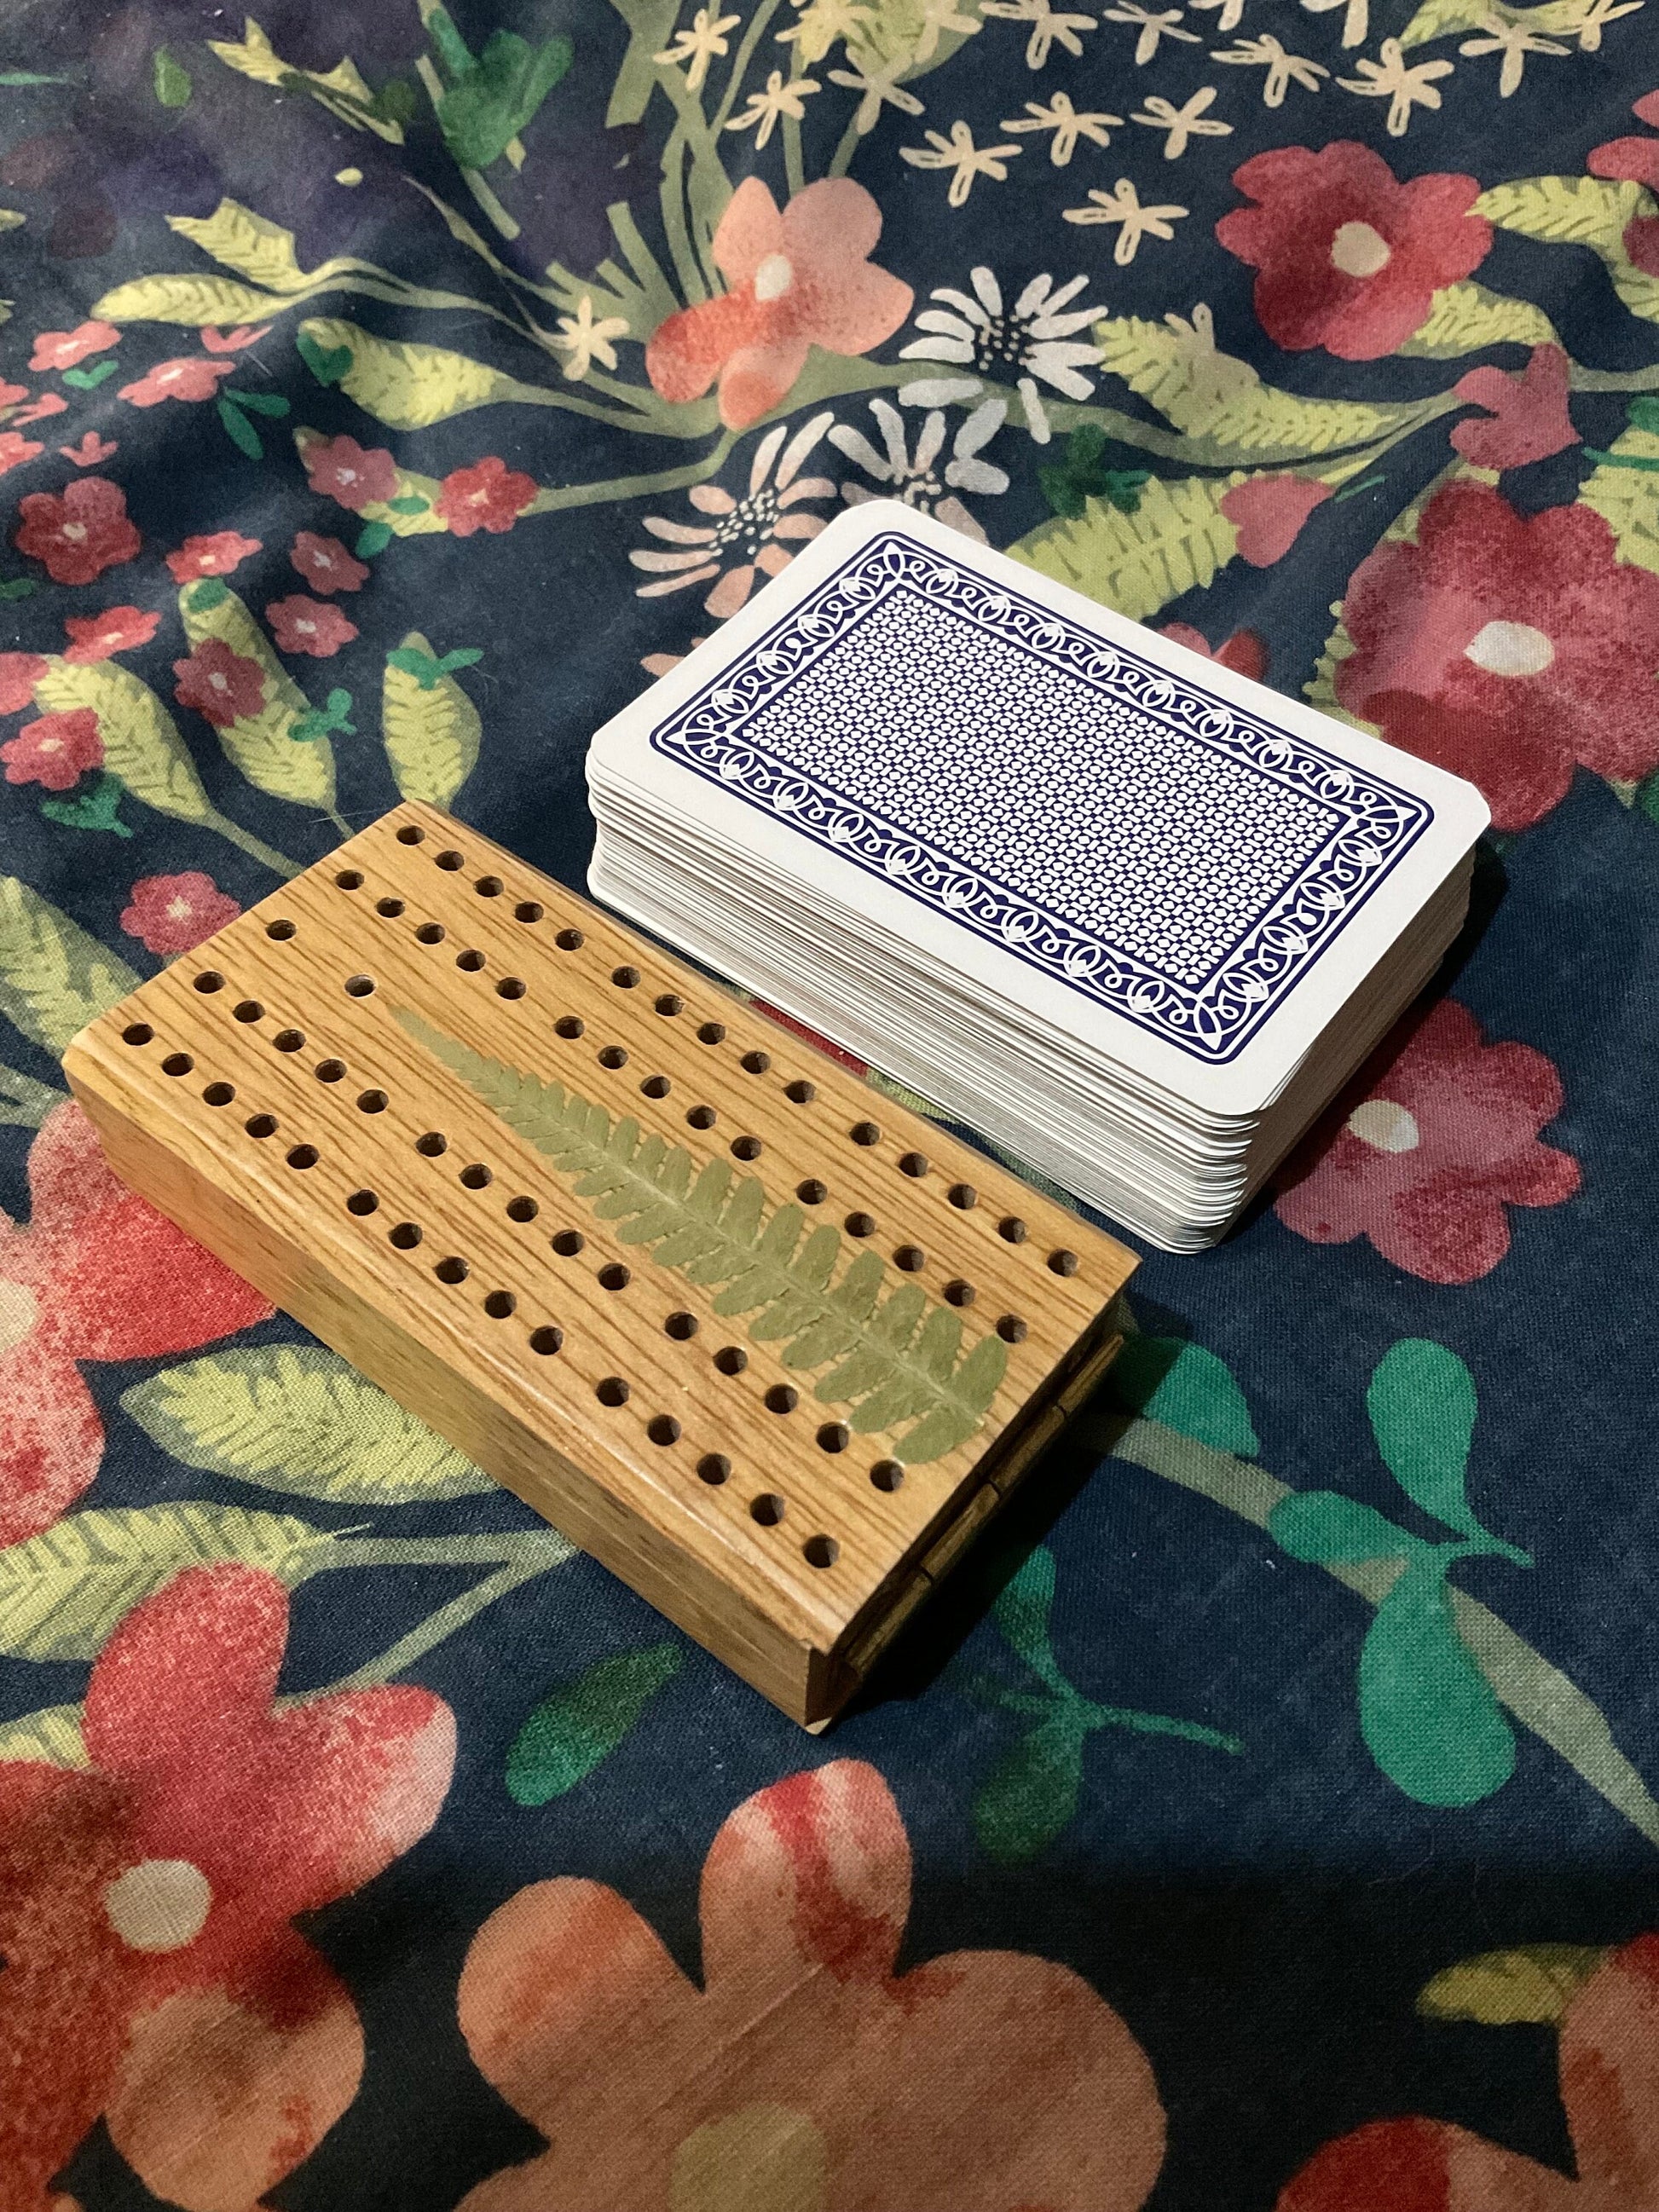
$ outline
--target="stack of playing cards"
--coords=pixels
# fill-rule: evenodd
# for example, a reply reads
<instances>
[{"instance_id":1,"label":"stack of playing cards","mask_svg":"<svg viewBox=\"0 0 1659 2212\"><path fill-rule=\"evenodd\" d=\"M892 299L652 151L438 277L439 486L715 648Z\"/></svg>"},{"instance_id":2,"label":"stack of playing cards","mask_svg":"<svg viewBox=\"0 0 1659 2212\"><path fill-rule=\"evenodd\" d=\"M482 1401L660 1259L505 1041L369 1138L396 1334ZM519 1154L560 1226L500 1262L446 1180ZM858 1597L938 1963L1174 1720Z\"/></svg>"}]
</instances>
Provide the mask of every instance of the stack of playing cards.
<instances>
[{"instance_id":1,"label":"stack of playing cards","mask_svg":"<svg viewBox=\"0 0 1659 2212\"><path fill-rule=\"evenodd\" d=\"M594 737L587 771L599 833L589 882L598 897L872 1065L1151 1242L1173 1250L1209 1245L1431 977L1466 913L1473 844L1489 817L1480 793L1463 781L1231 672L902 506L881 501L842 514L745 609Z\"/></svg>"}]
</instances>

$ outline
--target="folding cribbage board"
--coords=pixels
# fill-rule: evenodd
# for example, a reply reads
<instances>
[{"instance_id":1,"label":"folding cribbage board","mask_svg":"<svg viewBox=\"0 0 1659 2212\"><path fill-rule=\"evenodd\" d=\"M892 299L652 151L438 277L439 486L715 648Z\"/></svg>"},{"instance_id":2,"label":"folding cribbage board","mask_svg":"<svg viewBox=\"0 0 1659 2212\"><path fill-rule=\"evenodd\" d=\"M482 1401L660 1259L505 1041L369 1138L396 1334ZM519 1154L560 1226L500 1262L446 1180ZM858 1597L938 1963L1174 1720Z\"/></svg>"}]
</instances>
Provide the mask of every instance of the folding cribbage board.
<instances>
[{"instance_id":1,"label":"folding cribbage board","mask_svg":"<svg viewBox=\"0 0 1659 2212\"><path fill-rule=\"evenodd\" d=\"M400 806L149 983L76 1039L64 1066L117 1172L798 1720L823 1725L1103 1372L1116 1347L1110 1310L1134 1256L586 902L434 809Z\"/></svg>"}]
</instances>

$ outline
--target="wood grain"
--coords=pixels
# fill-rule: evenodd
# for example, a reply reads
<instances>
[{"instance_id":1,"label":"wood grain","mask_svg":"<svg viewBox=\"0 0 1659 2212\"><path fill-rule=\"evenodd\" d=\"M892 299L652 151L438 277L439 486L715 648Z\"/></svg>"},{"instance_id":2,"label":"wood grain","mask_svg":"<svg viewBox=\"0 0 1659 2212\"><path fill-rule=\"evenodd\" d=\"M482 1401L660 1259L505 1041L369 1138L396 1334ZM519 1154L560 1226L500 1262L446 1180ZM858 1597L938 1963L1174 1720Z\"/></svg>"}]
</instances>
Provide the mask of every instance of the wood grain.
<instances>
[{"instance_id":1,"label":"wood grain","mask_svg":"<svg viewBox=\"0 0 1659 2212\"><path fill-rule=\"evenodd\" d=\"M169 968L76 1039L64 1066L118 1174L804 1724L822 1726L1049 1440L1115 1350L1109 1314L1134 1255L583 900L432 808L404 805ZM832 1287L862 1250L882 1255L881 1305L908 1285L962 1322L962 1357L988 1335L1006 1368L975 1432L926 1463L903 1463L905 1425L860 1436L855 1408L814 1395L836 1363L787 1366L788 1343L750 1334L756 1315L716 1311L721 1293L628 1237L575 1177L505 1121L431 1043L432 1035L568 1091L661 1145L763 1185L765 1220L788 1206L840 1233Z\"/></svg>"}]
</instances>

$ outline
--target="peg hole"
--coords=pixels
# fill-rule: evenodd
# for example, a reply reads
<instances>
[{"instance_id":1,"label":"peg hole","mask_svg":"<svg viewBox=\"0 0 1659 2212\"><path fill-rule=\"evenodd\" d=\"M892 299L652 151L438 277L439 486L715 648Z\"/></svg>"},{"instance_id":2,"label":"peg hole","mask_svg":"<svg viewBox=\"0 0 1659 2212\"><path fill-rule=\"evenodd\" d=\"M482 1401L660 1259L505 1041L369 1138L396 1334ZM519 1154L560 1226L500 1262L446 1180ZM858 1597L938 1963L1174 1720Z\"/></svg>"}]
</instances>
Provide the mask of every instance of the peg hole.
<instances>
[{"instance_id":1,"label":"peg hole","mask_svg":"<svg viewBox=\"0 0 1659 2212\"><path fill-rule=\"evenodd\" d=\"M215 970L205 970L195 977L193 987L198 993L208 994L216 992L224 987L225 979L222 974Z\"/></svg>"},{"instance_id":2,"label":"peg hole","mask_svg":"<svg viewBox=\"0 0 1659 2212\"><path fill-rule=\"evenodd\" d=\"M664 993L654 1000L654 1008L659 1016L670 1017L677 1016L683 1009L683 1000L673 993Z\"/></svg>"},{"instance_id":3,"label":"peg hole","mask_svg":"<svg viewBox=\"0 0 1659 2212\"><path fill-rule=\"evenodd\" d=\"M843 1225L848 1234L856 1238L866 1238L875 1233L877 1224L873 1217L865 1212L854 1211L847 1216Z\"/></svg>"},{"instance_id":4,"label":"peg hole","mask_svg":"<svg viewBox=\"0 0 1659 2212\"><path fill-rule=\"evenodd\" d=\"M640 1089L644 1096L658 1100L669 1095L672 1088L670 1079L661 1073L647 1078L641 1083Z\"/></svg>"},{"instance_id":5,"label":"peg hole","mask_svg":"<svg viewBox=\"0 0 1659 2212\"><path fill-rule=\"evenodd\" d=\"M124 1042L131 1047L140 1047L152 1041L154 1035L153 1028L149 1024L140 1021L127 1024L122 1032Z\"/></svg>"},{"instance_id":6,"label":"peg hole","mask_svg":"<svg viewBox=\"0 0 1659 2212\"><path fill-rule=\"evenodd\" d=\"M833 1567L839 1556L839 1547L835 1540L825 1534L819 1534L811 1537L803 1547L803 1555L809 1565L821 1570Z\"/></svg>"},{"instance_id":7,"label":"peg hole","mask_svg":"<svg viewBox=\"0 0 1659 2212\"><path fill-rule=\"evenodd\" d=\"M434 1272L437 1279L447 1285L458 1285L465 1280L470 1272L469 1262L461 1255L448 1255L434 1264Z\"/></svg>"},{"instance_id":8,"label":"peg hole","mask_svg":"<svg viewBox=\"0 0 1659 2212\"><path fill-rule=\"evenodd\" d=\"M1016 1244L1024 1242L1028 1234L1027 1224L1020 1218L1010 1216L1003 1218L998 1223L998 1233L1006 1241Z\"/></svg>"},{"instance_id":9,"label":"peg hole","mask_svg":"<svg viewBox=\"0 0 1659 2212\"><path fill-rule=\"evenodd\" d=\"M481 897L491 898L500 896L503 887L501 880L499 877L486 874L477 879L474 886L476 894Z\"/></svg>"},{"instance_id":10,"label":"peg hole","mask_svg":"<svg viewBox=\"0 0 1659 2212\"><path fill-rule=\"evenodd\" d=\"M619 1291L626 1287L631 1279L629 1270L620 1263L611 1262L600 1268L597 1278L601 1286L611 1291Z\"/></svg>"},{"instance_id":11,"label":"peg hole","mask_svg":"<svg viewBox=\"0 0 1659 2212\"><path fill-rule=\"evenodd\" d=\"M378 1196L372 1189L362 1188L351 1194L346 1200L346 1208L352 1215L362 1217L373 1214L378 1208L379 1203Z\"/></svg>"},{"instance_id":12,"label":"peg hole","mask_svg":"<svg viewBox=\"0 0 1659 2212\"><path fill-rule=\"evenodd\" d=\"M630 1395L629 1385L623 1379L614 1376L603 1378L596 1387L596 1395L601 1403L612 1407L619 1407L626 1403Z\"/></svg>"},{"instance_id":13,"label":"peg hole","mask_svg":"<svg viewBox=\"0 0 1659 2212\"><path fill-rule=\"evenodd\" d=\"M475 973L482 969L486 964L486 957L483 951L475 948L465 950L457 956L455 965L464 972Z\"/></svg>"},{"instance_id":14,"label":"peg hole","mask_svg":"<svg viewBox=\"0 0 1659 2212\"><path fill-rule=\"evenodd\" d=\"M561 1257L572 1257L580 1254L584 1248L586 1240L580 1231L574 1230L564 1230L555 1234L550 1240L550 1249Z\"/></svg>"},{"instance_id":15,"label":"peg hole","mask_svg":"<svg viewBox=\"0 0 1659 2212\"><path fill-rule=\"evenodd\" d=\"M884 1492L890 1493L898 1490L902 1485L904 1479L904 1469L899 1462L892 1460L884 1460L872 1466L870 1471L870 1479L873 1486Z\"/></svg>"},{"instance_id":16,"label":"peg hole","mask_svg":"<svg viewBox=\"0 0 1659 2212\"><path fill-rule=\"evenodd\" d=\"M269 939L280 942L290 941L296 934L296 926L291 919L279 918L266 924L265 933Z\"/></svg>"},{"instance_id":17,"label":"peg hole","mask_svg":"<svg viewBox=\"0 0 1659 2212\"><path fill-rule=\"evenodd\" d=\"M769 1055L760 1050L752 1050L742 1055L740 1065L745 1072L757 1075L765 1073L771 1065Z\"/></svg>"},{"instance_id":18,"label":"peg hole","mask_svg":"<svg viewBox=\"0 0 1659 2212\"><path fill-rule=\"evenodd\" d=\"M817 1442L819 1448L828 1453L839 1454L847 1449L850 1440L850 1431L846 1424L836 1422L822 1424L817 1432Z\"/></svg>"},{"instance_id":19,"label":"peg hole","mask_svg":"<svg viewBox=\"0 0 1659 2212\"><path fill-rule=\"evenodd\" d=\"M744 1134L733 1139L730 1146L732 1155L743 1162L751 1161L760 1157L763 1148L762 1139L751 1134Z\"/></svg>"},{"instance_id":20,"label":"peg hole","mask_svg":"<svg viewBox=\"0 0 1659 2212\"><path fill-rule=\"evenodd\" d=\"M647 1428L647 1435L653 1443L661 1447L671 1446L678 1441L682 1432L679 1422L668 1414L659 1414L652 1419Z\"/></svg>"},{"instance_id":21,"label":"peg hole","mask_svg":"<svg viewBox=\"0 0 1659 2212\"><path fill-rule=\"evenodd\" d=\"M714 1354L713 1362L717 1370L729 1376L741 1373L748 1365L748 1355L742 1348L735 1346L728 1346L719 1348Z\"/></svg>"},{"instance_id":22,"label":"peg hole","mask_svg":"<svg viewBox=\"0 0 1659 2212\"><path fill-rule=\"evenodd\" d=\"M535 901L528 900L518 902L514 908L514 918L522 923L532 924L543 918L544 908L541 903Z\"/></svg>"},{"instance_id":23,"label":"peg hole","mask_svg":"<svg viewBox=\"0 0 1659 2212\"><path fill-rule=\"evenodd\" d=\"M764 1402L768 1409L776 1414L786 1415L793 1412L799 1402L799 1393L791 1386L781 1383L771 1386L765 1394Z\"/></svg>"},{"instance_id":24,"label":"peg hole","mask_svg":"<svg viewBox=\"0 0 1659 2212\"><path fill-rule=\"evenodd\" d=\"M185 1052L176 1052L167 1055L161 1062L162 1072L172 1077L181 1077L191 1072L194 1063L192 1056Z\"/></svg>"},{"instance_id":25,"label":"peg hole","mask_svg":"<svg viewBox=\"0 0 1659 2212\"><path fill-rule=\"evenodd\" d=\"M1009 1313L1000 1317L996 1324L996 1333L1003 1340L1011 1344L1018 1344L1025 1340L1029 1334L1028 1326L1023 1318Z\"/></svg>"},{"instance_id":26,"label":"peg hole","mask_svg":"<svg viewBox=\"0 0 1659 2212\"><path fill-rule=\"evenodd\" d=\"M524 980L516 976L507 975L498 981L495 987L496 994L506 1000L515 1000L523 999L526 995L527 986Z\"/></svg>"},{"instance_id":27,"label":"peg hole","mask_svg":"<svg viewBox=\"0 0 1659 2212\"><path fill-rule=\"evenodd\" d=\"M204 1102L214 1107L222 1106L234 1101L235 1094L234 1086L225 1082L213 1082L205 1087L203 1093Z\"/></svg>"},{"instance_id":28,"label":"peg hole","mask_svg":"<svg viewBox=\"0 0 1659 2212\"><path fill-rule=\"evenodd\" d=\"M250 1117L245 1124L246 1133L256 1139L263 1139L276 1133L279 1125L276 1116L268 1113L260 1113Z\"/></svg>"},{"instance_id":29,"label":"peg hole","mask_svg":"<svg viewBox=\"0 0 1659 2212\"><path fill-rule=\"evenodd\" d=\"M828 1195L827 1188L822 1182L812 1178L807 1178L797 1185L796 1197L802 1204L811 1206L821 1204Z\"/></svg>"},{"instance_id":30,"label":"peg hole","mask_svg":"<svg viewBox=\"0 0 1659 2212\"><path fill-rule=\"evenodd\" d=\"M347 995L356 998L362 998L373 994L375 988L374 980L366 975L359 974L348 979L343 988Z\"/></svg>"},{"instance_id":31,"label":"peg hole","mask_svg":"<svg viewBox=\"0 0 1659 2212\"><path fill-rule=\"evenodd\" d=\"M383 1090L368 1088L358 1095L356 1103L359 1111L367 1114L377 1114L385 1110L389 1103L388 1096Z\"/></svg>"},{"instance_id":32,"label":"peg hole","mask_svg":"<svg viewBox=\"0 0 1659 2212\"><path fill-rule=\"evenodd\" d=\"M977 1194L974 1187L964 1182L958 1182L951 1187L947 1194L950 1204L959 1210L972 1210L977 1203Z\"/></svg>"},{"instance_id":33,"label":"peg hole","mask_svg":"<svg viewBox=\"0 0 1659 2212\"><path fill-rule=\"evenodd\" d=\"M699 1459L696 1471L702 1480L711 1486L720 1486L728 1480L732 1470L730 1460L722 1454L708 1454Z\"/></svg>"},{"instance_id":34,"label":"peg hole","mask_svg":"<svg viewBox=\"0 0 1659 2212\"><path fill-rule=\"evenodd\" d=\"M1079 1261L1077 1254L1066 1249L1060 1249L1050 1253L1046 1262L1050 1271L1062 1277L1072 1277L1079 1272Z\"/></svg>"},{"instance_id":35,"label":"peg hole","mask_svg":"<svg viewBox=\"0 0 1659 2212\"><path fill-rule=\"evenodd\" d=\"M240 1023L247 1024L256 1023L263 1018L264 1009L260 1002L250 999L239 1002L233 1010L233 1018Z\"/></svg>"},{"instance_id":36,"label":"peg hole","mask_svg":"<svg viewBox=\"0 0 1659 2212\"><path fill-rule=\"evenodd\" d=\"M297 1170L307 1170L316 1164L319 1156L318 1149L310 1144L301 1144L290 1148L286 1156L287 1165Z\"/></svg>"},{"instance_id":37,"label":"peg hole","mask_svg":"<svg viewBox=\"0 0 1659 2212\"><path fill-rule=\"evenodd\" d=\"M943 1294L946 1301L956 1307L966 1309L973 1304L976 1296L975 1285L963 1279L956 1279L945 1284Z\"/></svg>"},{"instance_id":38,"label":"peg hole","mask_svg":"<svg viewBox=\"0 0 1659 2212\"><path fill-rule=\"evenodd\" d=\"M444 872L453 872L461 870L465 865L464 856L460 852L453 848L447 848L434 856L435 865Z\"/></svg>"},{"instance_id":39,"label":"peg hole","mask_svg":"<svg viewBox=\"0 0 1659 2212\"><path fill-rule=\"evenodd\" d=\"M716 1109L708 1104L699 1104L688 1110L685 1118L688 1125L695 1129L704 1130L714 1127L718 1118Z\"/></svg>"},{"instance_id":40,"label":"peg hole","mask_svg":"<svg viewBox=\"0 0 1659 2212\"><path fill-rule=\"evenodd\" d=\"M601 1048L597 1056L599 1065L610 1069L617 1069L627 1064L629 1055L624 1048L613 1044Z\"/></svg>"},{"instance_id":41,"label":"peg hole","mask_svg":"<svg viewBox=\"0 0 1659 2212\"><path fill-rule=\"evenodd\" d=\"M928 1170L928 1162L925 1155L918 1152L912 1151L902 1155L898 1163L901 1171L908 1176L916 1179L925 1177Z\"/></svg>"},{"instance_id":42,"label":"peg hole","mask_svg":"<svg viewBox=\"0 0 1659 2212\"><path fill-rule=\"evenodd\" d=\"M396 834L398 842L405 845L416 845L423 841L425 835L423 829L415 823L408 823L400 827Z\"/></svg>"},{"instance_id":43,"label":"peg hole","mask_svg":"<svg viewBox=\"0 0 1659 2212\"><path fill-rule=\"evenodd\" d=\"M347 1066L344 1061L337 1058L325 1058L318 1064L314 1071L315 1078L320 1081L331 1084L342 1079L347 1073Z\"/></svg>"},{"instance_id":44,"label":"peg hole","mask_svg":"<svg viewBox=\"0 0 1659 2212\"><path fill-rule=\"evenodd\" d=\"M416 1140L415 1150L424 1157L439 1157L447 1150L447 1139L441 1132L426 1132Z\"/></svg>"},{"instance_id":45,"label":"peg hole","mask_svg":"<svg viewBox=\"0 0 1659 2212\"><path fill-rule=\"evenodd\" d=\"M509 1200L505 1210L507 1218L517 1223L527 1223L536 1218L539 1210L538 1201L527 1195L519 1195Z\"/></svg>"},{"instance_id":46,"label":"peg hole","mask_svg":"<svg viewBox=\"0 0 1659 2212\"><path fill-rule=\"evenodd\" d=\"M585 941L583 934L578 928L568 927L559 931L555 937L556 946L563 951L573 951L580 949Z\"/></svg>"},{"instance_id":47,"label":"peg hole","mask_svg":"<svg viewBox=\"0 0 1659 2212\"><path fill-rule=\"evenodd\" d=\"M406 1219L395 1224L389 1233L389 1242L397 1249L405 1250L413 1249L421 1243L423 1233L419 1224Z\"/></svg>"},{"instance_id":48,"label":"peg hole","mask_svg":"<svg viewBox=\"0 0 1659 2212\"><path fill-rule=\"evenodd\" d=\"M641 979L639 969L624 963L612 970L611 980L613 985L621 989L631 989L638 986Z\"/></svg>"},{"instance_id":49,"label":"peg hole","mask_svg":"<svg viewBox=\"0 0 1659 2212\"><path fill-rule=\"evenodd\" d=\"M405 902L398 898L386 896L376 901L375 912L385 918L397 918L405 911Z\"/></svg>"},{"instance_id":50,"label":"peg hole","mask_svg":"<svg viewBox=\"0 0 1659 2212\"><path fill-rule=\"evenodd\" d=\"M913 1273L921 1272L926 1266L926 1255L923 1249L914 1244L905 1244L896 1249L892 1255L895 1264L903 1272Z\"/></svg>"},{"instance_id":51,"label":"peg hole","mask_svg":"<svg viewBox=\"0 0 1659 2212\"><path fill-rule=\"evenodd\" d=\"M699 1026L697 1035L699 1041L708 1046L716 1045L722 1042L726 1035L725 1025L714 1021L707 1021Z\"/></svg>"},{"instance_id":52,"label":"peg hole","mask_svg":"<svg viewBox=\"0 0 1659 2212\"><path fill-rule=\"evenodd\" d=\"M567 1014L559 1018L554 1024L555 1033L563 1039L574 1039L580 1037L584 1034L585 1024L580 1017Z\"/></svg>"},{"instance_id":53,"label":"peg hole","mask_svg":"<svg viewBox=\"0 0 1659 2212\"><path fill-rule=\"evenodd\" d=\"M562 1333L557 1327L551 1325L540 1325L531 1333L529 1341L531 1350L540 1356L550 1356L560 1351L562 1342Z\"/></svg>"},{"instance_id":54,"label":"peg hole","mask_svg":"<svg viewBox=\"0 0 1659 2212\"><path fill-rule=\"evenodd\" d=\"M274 1048L283 1053L292 1053L301 1048L306 1042L304 1033L297 1029L290 1028L278 1031L272 1040Z\"/></svg>"},{"instance_id":55,"label":"peg hole","mask_svg":"<svg viewBox=\"0 0 1659 2212\"><path fill-rule=\"evenodd\" d=\"M434 921L419 925L414 932L416 941L424 945L433 945L441 942L447 934L444 926Z\"/></svg>"},{"instance_id":56,"label":"peg hole","mask_svg":"<svg viewBox=\"0 0 1659 2212\"><path fill-rule=\"evenodd\" d=\"M817 1096L816 1086L806 1080L798 1079L788 1083L785 1087L785 1096L793 1103L802 1105L811 1103Z\"/></svg>"},{"instance_id":57,"label":"peg hole","mask_svg":"<svg viewBox=\"0 0 1659 2212\"><path fill-rule=\"evenodd\" d=\"M509 1291L498 1289L489 1293L483 1300L483 1310L490 1318L503 1319L510 1317L516 1309L516 1297Z\"/></svg>"},{"instance_id":58,"label":"peg hole","mask_svg":"<svg viewBox=\"0 0 1659 2212\"><path fill-rule=\"evenodd\" d=\"M678 1341L688 1340L697 1334L700 1324L696 1316L685 1310L678 1310L669 1314L664 1322L665 1333L672 1339Z\"/></svg>"},{"instance_id":59,"label":"peg hole","mask_svg":"<svg viewBox=\"0 0 1659 2212\"><path fill-rule=\"evenodd\" d=\"M862 1121L854 1125L848 1133L854 1143L863 1147L871 1147L879 1143L882 1133L878 1124L869 1121Z\"/></svg>"},{"instance_id":60,"label":"peg hole","mask_svg":"<svg viewBox=\"0 0 1659 2212\"><path fill-rule=\"evenodd\" d=\"M463 1187L475 1190L488 1187L493 1180L492 1170L483 1163L473 1163L460 1170L459 1179Z\"/></svg>"},{"instance_id":61,"label":"peg hole","mask_svg":"<svg viewBox=\"0 0 1659 2212\"><path fill-rule=\"evenodd\" d=\"M786 1501L779 1493L765 1492L751 1500L750 1510L751 1518L763 1526L775 1526L784 1519L787 1510Z\"/></svg>"},{"instance_id":62,"label":"peg hole","mask_svg":"<svg viewBox=\"0 0 1659 2212\"><path fill-rule=\"evenodd\" d=\"M348 868L337 872L335 881L337 887L349 891L360 888L363 881L362 872L357 870Z\"/></svg>"}]
</instances>

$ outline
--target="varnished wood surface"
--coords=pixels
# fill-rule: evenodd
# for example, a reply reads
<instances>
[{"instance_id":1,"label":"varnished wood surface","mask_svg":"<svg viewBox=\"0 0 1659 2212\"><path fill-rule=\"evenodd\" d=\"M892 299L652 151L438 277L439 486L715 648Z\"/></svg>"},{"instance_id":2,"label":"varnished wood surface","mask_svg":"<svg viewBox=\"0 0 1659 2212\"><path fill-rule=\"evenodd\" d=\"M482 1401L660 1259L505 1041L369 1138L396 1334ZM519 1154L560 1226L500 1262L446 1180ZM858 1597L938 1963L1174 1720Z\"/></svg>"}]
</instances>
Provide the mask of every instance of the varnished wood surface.
<instances>
[{"instance_id":1,"label":"varnished wood surface","mask_svg":"<svg viewBox=\"0 0 1659 2212\"><path fill-rule=\"evenodd\" d=\"M1110 1358L1109 1306L1135 1263L1131 1254L589 904L434 809L402 805L149 982L76 1040L64 1065L118 1173L804 1723L823 1722L1060 1425L1067 1399ZM474 1051L556 1082L706 1164L720 1158L764 1184L768 1213L789 1202L842 1233L834 1280L866 1248L886 1261L883 1299L909 1281L960 1313L964 1351L1000 1323L1007 1370L975 1434L939 1459L905 1467L893 1436L848 1434L848 1409L813 1396L825 1366L804 1370L714 1308L720 1295L623 1237L550 1158L514 1131L397 1018L401 1010Z\"/></svg>"}]
</instances>

